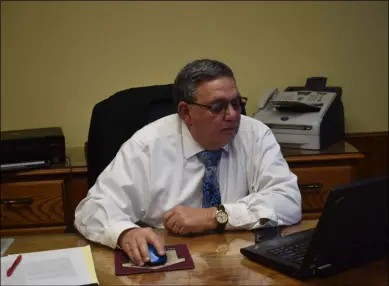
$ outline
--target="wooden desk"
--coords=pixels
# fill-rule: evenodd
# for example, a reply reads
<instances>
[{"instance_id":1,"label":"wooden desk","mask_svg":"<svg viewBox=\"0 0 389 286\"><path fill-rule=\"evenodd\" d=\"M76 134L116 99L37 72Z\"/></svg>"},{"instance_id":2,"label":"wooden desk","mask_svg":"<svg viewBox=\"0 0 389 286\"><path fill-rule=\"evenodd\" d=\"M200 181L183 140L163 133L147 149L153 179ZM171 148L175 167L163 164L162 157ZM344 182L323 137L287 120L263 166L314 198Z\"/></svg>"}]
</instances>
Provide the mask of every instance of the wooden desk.
<instances>
[{"instance_id":1,"label":"wooden desk","mask_svg":"<svg viewBox=\"0 0 389 286\"><path fill-rule=\"evenodd\" d=\"M86 195L88 190L87 177L87 166L83 147L67 148L67 155L70 159L72 166L58 165L52 166L52 168L19 172L4 172L1 176L1 200L18 200L19 203L11 205L1 203L1 225L0 234L7 236L48 233L61 233L69 231L74 231L73 226L75 208ZM324 206L331 186L346 184L356 179L356 168L358 161L364 157L355 147L345 141L341 141L327 149L319 150L281 149L283 154L291 169L297 176L302 198L302 208L304 218L318 218Z\"/></svg>"},{"instance_id":2,"label":"wooden desk","mask_svg":"<svg viewBox=\"0 0 389 286\"><path fill-rule=\"evenodd\" d=\"M358 285L388 285L388 271L387 258L369 263L359 268L349 270L334 276L325 279L315 278L303 282L251 261L240 254L240 248L254 244L254 234L248 231L230 232L219 235L215 234L186 238L169 235L164 231L158 231L160 235L164 237L166 244L174 244L183 243L187 244L194 261L195 269L188 270L121 276L115 277L114 272L114 264L113 251L108 248L88 241L76 234L58 234L17 237L7 254L83 246L90 244L98 279L101 285L236 285ZM297 231L315 227L317 220L307 220L298 225L283 229L283 235Z\"/></svg>"}]
</instances>

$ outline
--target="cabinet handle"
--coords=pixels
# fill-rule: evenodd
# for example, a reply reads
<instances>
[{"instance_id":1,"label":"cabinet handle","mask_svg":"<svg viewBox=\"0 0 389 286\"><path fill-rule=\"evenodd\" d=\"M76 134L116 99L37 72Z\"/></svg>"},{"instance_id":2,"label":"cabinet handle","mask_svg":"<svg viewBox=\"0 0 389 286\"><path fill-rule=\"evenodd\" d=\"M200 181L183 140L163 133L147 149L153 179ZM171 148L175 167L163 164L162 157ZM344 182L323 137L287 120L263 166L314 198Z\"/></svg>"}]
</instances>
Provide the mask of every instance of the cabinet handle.
<instances>
[{"instance_id":1,"label":"cabinet handle","mask_svg":"<svg viewBox=\"0 0 389 286\"><path fill-rule=\"evenodd\" d=\"M33 203L33 199L31 198L23 198L19 199L3 199L1 200L1 204L7 204L5 205L10 206L16 204L31 204Z\"/></svg>"},{"instance_id":2,"label":"cabinet handle","mask_svg":"<svg viewBox=\"0 0 389 286\"><path fill-rule=\"evenodd\" d=\"M312 192L319 191L323 186L323 184L319 183L311 183L307 184L298 184L300 191L305 192Z\"/></svg>"}]
</instances>

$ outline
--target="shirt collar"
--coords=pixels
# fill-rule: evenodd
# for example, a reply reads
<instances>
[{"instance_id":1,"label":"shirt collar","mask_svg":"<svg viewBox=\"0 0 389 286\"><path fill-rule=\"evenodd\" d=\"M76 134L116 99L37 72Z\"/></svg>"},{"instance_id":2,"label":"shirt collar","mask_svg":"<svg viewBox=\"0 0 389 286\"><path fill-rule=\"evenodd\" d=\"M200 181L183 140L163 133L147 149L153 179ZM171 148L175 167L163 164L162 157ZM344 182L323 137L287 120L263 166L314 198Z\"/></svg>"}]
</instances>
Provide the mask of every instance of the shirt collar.
<instances>
[{"instance_id":1,"label":"shirt collar","mask_svg":"<svg viewBox=\"0 0 389 286\"><path fill-rule=\"evenodd\" d=\"M205 150L203 147L194 140L184 121L181 121L181 128L182 140L184 156L187 160L188 159L193 156L200 152ZM229 150L229 149L229 143L222 147L222 151L223 149L227 154Z\"/></svg>"}]
</instances>

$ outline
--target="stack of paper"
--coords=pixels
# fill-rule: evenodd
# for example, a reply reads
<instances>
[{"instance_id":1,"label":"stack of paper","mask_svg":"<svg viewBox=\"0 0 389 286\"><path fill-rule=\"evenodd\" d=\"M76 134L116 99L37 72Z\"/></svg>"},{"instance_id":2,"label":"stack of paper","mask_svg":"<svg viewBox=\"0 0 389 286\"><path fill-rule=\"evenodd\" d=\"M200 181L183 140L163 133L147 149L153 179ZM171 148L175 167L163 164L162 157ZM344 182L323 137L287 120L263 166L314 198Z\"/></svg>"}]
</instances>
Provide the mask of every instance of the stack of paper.
<instances>
[{"instance_id":1,"label":"stack of paper","mask_svg":"<svg viewBox=\"0 0 389 286\"><path fill-rule=\"evenodd\" d=\"M12 238L1 238L1 256L5 255L4 254L13 242L15 240Z\"/></svg>"},{"instance_id":2,"label":"stack of paper","mask_svg":"<svg viewBox=\"0 0 389 286\"><path fill-rule=\"evenodd\" d=\"M11 276L7 278L7 271L11 266L18 255L10 255L1 258L1 285L81 285L94 284L98 285L98 282L95 270L92 256L90 246L88 246L47 251L28 253L22 254L22 259L20 263L15 269Z\"/></svg>"}]
</instances>

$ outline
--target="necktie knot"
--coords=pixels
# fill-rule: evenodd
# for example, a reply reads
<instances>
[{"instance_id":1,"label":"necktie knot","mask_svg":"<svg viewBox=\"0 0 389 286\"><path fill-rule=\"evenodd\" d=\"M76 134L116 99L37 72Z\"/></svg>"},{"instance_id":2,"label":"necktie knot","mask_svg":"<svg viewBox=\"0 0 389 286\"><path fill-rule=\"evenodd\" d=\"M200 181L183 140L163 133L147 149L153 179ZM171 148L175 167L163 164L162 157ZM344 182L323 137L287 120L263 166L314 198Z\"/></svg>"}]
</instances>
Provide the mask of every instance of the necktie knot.
<instances>
[{"instance_id":1,"label":"necktie knot","mask_svg":"<svg viewBox=\"0 0 389 286\"><path fill-rule=\"evenodd\" d=\"M205 150L197 154L200 160L204 163L205 167L213 167L217 166L220 160L222 151L221 149L217 149L219 150L209 151Z\"/></svg>"}]
</instances>

